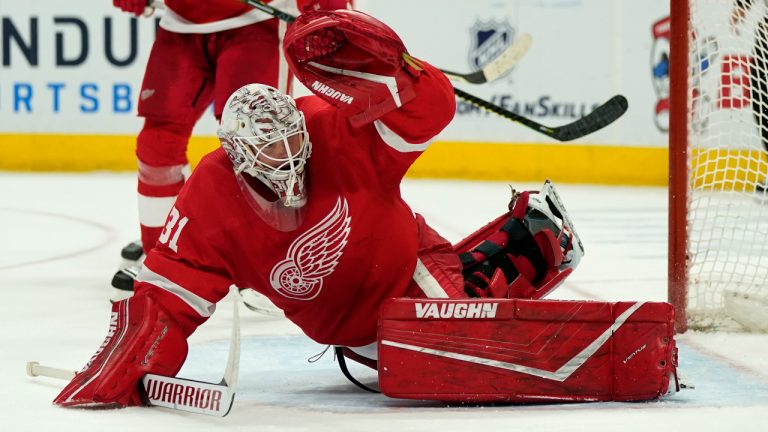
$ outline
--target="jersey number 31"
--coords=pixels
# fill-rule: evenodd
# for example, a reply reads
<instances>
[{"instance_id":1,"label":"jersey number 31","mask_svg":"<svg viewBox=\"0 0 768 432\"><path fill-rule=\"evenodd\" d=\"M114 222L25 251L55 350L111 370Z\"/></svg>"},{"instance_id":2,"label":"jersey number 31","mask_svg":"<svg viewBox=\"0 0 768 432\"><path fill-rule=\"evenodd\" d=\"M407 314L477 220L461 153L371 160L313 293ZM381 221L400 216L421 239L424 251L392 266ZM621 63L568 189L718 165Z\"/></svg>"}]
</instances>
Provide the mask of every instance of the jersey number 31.
<instances>
[{"instance_id":1,"label":"jersey number 31","mask_svg":"<svg viewBox=\"0 0 768 432\"><path fill-rule=\"evenodd\" d=\"M163 244L167 244L168 247L175 252L178 252L177 247L177 242L182 231L188 221L187 217L180 217L180 213L176 207L174 206L169 213L168 220L159 238L159 242ZM169 238L171 242L168 242Z\"/></svg>"}]
</instances>

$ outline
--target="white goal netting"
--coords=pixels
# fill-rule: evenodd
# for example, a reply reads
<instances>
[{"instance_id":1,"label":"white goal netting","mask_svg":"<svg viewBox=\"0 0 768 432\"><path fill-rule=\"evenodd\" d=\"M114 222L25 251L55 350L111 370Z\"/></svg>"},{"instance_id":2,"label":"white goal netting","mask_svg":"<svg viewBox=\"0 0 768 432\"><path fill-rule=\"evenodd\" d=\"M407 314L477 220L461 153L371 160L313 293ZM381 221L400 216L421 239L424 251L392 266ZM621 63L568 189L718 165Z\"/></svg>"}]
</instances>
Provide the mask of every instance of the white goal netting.
<instances>
[{"instance_id":1,"label":"white goal netting","mask_svg":"<svg viewBox=\"0 0 768 432\"><path fill-rule=\"evenodd\" d=\"M765 188L768 175L768 29L768 10L764 0L690 0L689 41L689 96L688 153L690 172L688 194L688 246L687 316L689 329L723 329L744 327L753 330L768 330L768 195Z\"/></svg>"}]
</instances>

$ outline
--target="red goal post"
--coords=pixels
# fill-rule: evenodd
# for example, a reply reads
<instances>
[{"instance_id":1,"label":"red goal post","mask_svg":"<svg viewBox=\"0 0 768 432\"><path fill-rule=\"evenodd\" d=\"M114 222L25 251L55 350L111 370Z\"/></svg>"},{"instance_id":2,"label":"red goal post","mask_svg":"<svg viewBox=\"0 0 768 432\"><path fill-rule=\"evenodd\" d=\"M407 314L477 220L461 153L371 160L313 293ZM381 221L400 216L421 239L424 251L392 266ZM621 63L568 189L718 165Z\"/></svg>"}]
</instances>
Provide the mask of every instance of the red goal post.
<instances>
[{"instance_id":1,"label":"red goal post","mask_svg":"<svg viewBox=\"0 0 768 432\"><path fill-rule=\"evenodd\" d=\"M670 61L669 173L668 248L668 300L675 308L677 332L687 331L687 322L685 312L686 303L687 251L686 243L687 239L687 197L688 175L687 152L688 132L687 127L688 109L688 26L690 10L688 0L670 0L671 10Z\"/></svg>"},{"instance_id":2,"label":"red goal post","mask_svg":"<svg viewBox=\"0 0 768 432\"><path fill-rule=\"evenodd\" d=\"M765 190L768 177L768 7L763 0L740 2L751 6L734 9L738 0L671 0L669 158L669 235L668 298L675 308L678 332L694 329L703 330L768 331L768 195ZM735 9L742 19L734 26L732 18Z\"/></svg>"}]
</instances>

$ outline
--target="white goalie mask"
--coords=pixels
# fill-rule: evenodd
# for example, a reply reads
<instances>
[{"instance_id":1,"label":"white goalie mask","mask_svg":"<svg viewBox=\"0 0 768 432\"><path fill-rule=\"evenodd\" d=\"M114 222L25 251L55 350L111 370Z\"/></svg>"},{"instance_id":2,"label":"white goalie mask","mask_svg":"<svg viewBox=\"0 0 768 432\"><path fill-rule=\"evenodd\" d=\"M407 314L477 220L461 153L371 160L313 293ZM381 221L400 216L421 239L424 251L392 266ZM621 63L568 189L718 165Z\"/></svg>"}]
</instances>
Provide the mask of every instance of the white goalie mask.
<instances>
[{"instance_id":1,"label":"white goalie mask","mask_svg":"<svg viewBox=\"0 0 768 432\"><path fill-rule=\"evenodd\" d=\"M229 98L224 107L218 134L223 147L233 164L235 174L246 173L258 179L276 194L282 206L295 208L302 207L306 202L304 178L306 162L311 153L311 145L306 128L304 114L298 110L293 99L274 88L263 84L248 84L235 91Z\"/></svg>"}]
</instances>

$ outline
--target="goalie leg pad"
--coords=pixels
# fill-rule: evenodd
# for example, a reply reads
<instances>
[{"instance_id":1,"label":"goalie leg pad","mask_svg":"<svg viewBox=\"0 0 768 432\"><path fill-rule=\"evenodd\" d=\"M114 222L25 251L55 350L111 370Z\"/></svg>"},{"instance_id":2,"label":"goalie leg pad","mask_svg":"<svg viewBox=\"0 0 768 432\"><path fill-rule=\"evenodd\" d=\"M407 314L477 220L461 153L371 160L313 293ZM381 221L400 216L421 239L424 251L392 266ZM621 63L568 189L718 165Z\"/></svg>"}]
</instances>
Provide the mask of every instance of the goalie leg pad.
<instances>
[{"instance_id":1,"label":"goalie leg pad","mask_svg":"<svg viewBox=\"0 0 768 432\"><path fill-rule=\"evenodd\" d=\"M385 395L398 398L478 403L492 402L595 401L634 401L654 399L666 394L672 377L676 375L677 353L674 338L674 311L669 303L560 301L499 299L495 300L437 300L393 299L383 305L379 322L378 360L380 389Z\"/></svg>"}]
</instances>

